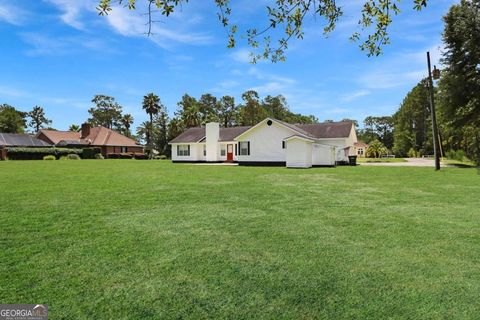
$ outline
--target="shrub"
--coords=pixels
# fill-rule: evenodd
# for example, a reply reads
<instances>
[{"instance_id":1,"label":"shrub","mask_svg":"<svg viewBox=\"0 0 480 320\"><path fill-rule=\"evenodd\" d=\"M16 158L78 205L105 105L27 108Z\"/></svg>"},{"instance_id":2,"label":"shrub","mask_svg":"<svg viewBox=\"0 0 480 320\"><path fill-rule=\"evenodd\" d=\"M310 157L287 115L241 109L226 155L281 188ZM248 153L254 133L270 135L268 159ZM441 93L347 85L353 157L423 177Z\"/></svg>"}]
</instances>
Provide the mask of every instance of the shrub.
<instances>
[{"instance_id":1,"label":"shrub","mask_svg":"<svg viewBox=\"0 0 480 320\"><path fill-rule=\"evenodd\" d=\"M167 160L168 159L166 155L162 155L158 156L160 160Z\"/></svg>"},{"instance_id":2,"label":"shrub","mask_svg":"<svg viewBox=\"0 0 480 320\"><path fill-rule=\"evenodd\" d=\"M47 155L43 157L43 160L56 160L56 157L53 155Z\"/></svg>"},{"instance_id":3,"label":"shrub","mask_svg":"<svg viewBox=\"0 0 480 320\"><path fill-rule=\"evenodd\" d=\"M418 154L416 150L412 148L411 147L407 154L409 158L413 158L418 157Z\"/></svg>"},{"instance_id":4,"label":"shrub","mask_svg":"<svg viewBox=\"0 0 480 320\"><path fill-rule=\"evenodd\" d=\"M369 158L378 158L382 156L382 155L386 155L388 153L388 149L378 140L373 140L375 141L370 142L366 152L366 156Z\"/></svg>"},{"instance_id":5,"label":"shrub","mask_svg":"<svg viewBox=\"0 0 480 320\"><path fill-rule=\"evenodd\" d=\"M148 156L145 154L135 154L134 157L135 159L140 160L144 160L148 159Z\"/></svg>"},{"instance_id":6,"label":"shrub","mask_svg":"<svg viewBox=\"0 0 480 320\"><path fill-rule=\"evenodd\" d=\"M102 160L104 159L104 157L101 153L97 153L96 155L95 153L95 159Z\"/></svg>"},{"instance_id":7,"label":"shrub","mask_svg":"<svg viewBox=\"0 0 480 320\"><path fill-rule=\"evenodd\" d=\"M74 153L79 155L83 154L81 149L57 148L52 147L44 148L28 148L12 147L7 149L7 157L11 160L42 160L44 156L48 155L52 155L58 158L64 155Z\"/></svg>"},{"instance_id":8,"label":"shrub","mask_svg":"<svg viewBox=\"0 0 480 320\"><path fill-rule=\"evenodd\" d=\"M96 159L96 155L101 153L101 149L99 148L84 148L83 151L82 158L85 159Z\"/></svg>"},{"instance_id":9,"label":"shrub","mask_svg":"<svg viewBox=\"0 0 480 320\"><path fill-rule=\"evenodd\" d=\"M463 150L459 150L455 151L453 150L451 150L446 153L447 158L453 160L464 161L465 159L465 153Z\"/></svg>"},{"instance_id":10,"label":"shrub","mask_svg":"<svg viewBox=\"0 0 480 320\"><path fill-rule=\"evenodd\" d=\"M111 153L113 154L108 154L108 158L111 159L132 159L133 157L133 155L129 153Z\"/></svg>"},{"instance_id":11,"label":"shrub","mask_svg":"<svg viewBox=\"0 0 480 320\"><path fill-rule=\"evenodd\" d=\"M68 154L67 156L67 160L81 160L81 157L77 154Z\"/></svg>"},{"instance_id":12,"label":"shrub","mask_svg":"<svg viewBox=\"0 0 480 320\"><path fill-rule=\"evenodd\" d=\"M67 156L70 154L75 154L79 156L80 156L83 154L83 150L82 149L64 148L55 148L57 157L63 156Z\"/></svg>"}]
</instances>

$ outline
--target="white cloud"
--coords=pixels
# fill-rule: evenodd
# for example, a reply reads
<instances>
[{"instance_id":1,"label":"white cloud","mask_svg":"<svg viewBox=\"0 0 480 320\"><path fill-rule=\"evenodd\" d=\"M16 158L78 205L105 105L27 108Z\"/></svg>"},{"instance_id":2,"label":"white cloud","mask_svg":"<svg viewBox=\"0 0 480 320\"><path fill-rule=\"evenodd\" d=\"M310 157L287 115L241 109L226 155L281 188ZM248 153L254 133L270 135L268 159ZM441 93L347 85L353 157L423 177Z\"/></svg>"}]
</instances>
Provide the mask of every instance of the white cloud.
<instances>
[{"instance_id":1,"label":"white cloud","mask_svg":"<svg viewBox=\"0 0 480 320\"><path fill-rule=\"evenodd\" d=\"M346 103L351 102L359 98L369 95L371 92L368 90L362 89L364 90L359 90L348 93L345 94L340 97L340 101Z\"/></svg>"},{"instance_id":2,"label":"white cloud","mask_svg":"<svg viewBox=\"0 0 480 320\"><path fill-rule=\"evenodd\" d=\"M146 37L147 27L145 24L145 17L135 12L116 5L106 18L110 26L118 33L124 36L141 36ZM182 32L179 27L173 31L159 25L159 23L154 23L152 27L152 35L148 38L162 48L169 48L172 46L172 42L195 45L211 43L212 39L210 36L197 33Z\"/></svg>"},{"instance_id":3,"label":"white cloud","mask_svg":"<svg viewBox=\"0 0 480 320\"><path fill-rule=\"evenodd\" d=\"M413 86L421 80L426 77L428 73L426 52L429 51L431 56L432 65L440 66L441 53L444 47L440 45L433 45L422 50L414 52L401 52L383 61L381 64L360 76L357 81L363 88L370 89L385 89L406 86Z\"/></svg>"},{"instance_id":4,"label":"white cloud","mask_svg":"<svg viewBox=\"0 0 480 320\"><path fill-rule=\"evenodd\" d=\"M10 24L17 25L22 25L27 15L26 11L16 6L11 5L6 3L2 3L1 5L0 3L0 21L4 21Z\"/></svg>"},{"instance_id":5,"label":"white cloud","mask_svg":"<svg viewBox=\"0 0 480 320\"><path fill-rule=\"evenodd\" d=\"M76 29L83 30L85 26L82 20L82 11L89 11L93 12L95 9L95 1L91 0L44 0L59 8L62 12L60 19L66 24Z\"/></svg>"},{"instance_id":6,"label":"white cloud","mask_svg":"<svg viewBox=\"0 0 480 320\"><path fill-rule=\"evenodd\" d=\"M254 77L258 80L262 80L262 84L251 86L250 89L257 91L261 95L268 95L266 94L274 95L281 94L286 89L293 86L296 82L294 79L262 72L255 67L252 67L247 70L246 74Z\"/></svg>"},{"instance_id":7,"label":"white cloud","mask_svg":"<svg viewBox=\"0 0 480 320\"><path fill-rule=\"evenodd\" d=\"M188 22L176 19L171 15L167 20L175 25L169 29L156 21L152 27L152 34L148 39L152 41L163 48L170 48L173 43L194 44L194 45L210 43L213 38L207 35L198 33L185 31L185 26L190 26L203 20L198 14L192 14ZM121 35L129 37L145 37L148 30L146 23L146 16L142 13L146 11L140 6L135 10L130 10L122 5L115 5L106 17L102 17L114 31ZM56 6L62 12L60 19L66 24L76 29L83 30L87 29L87 24L86 20L88 16L92 17L97 15L96 8L97 0L44 0Z\"/></svg>"},{"instance_id":8,"label":"white cloud","mask_svg":"<svg viewBox=\"0 0 480 320\"><path fill-rule=\"evenodd\" d=\"M102 40L82 36L60 37L56 37L45 34L33 32L21 33L20 35L24 42L25 42L32 47L25 53L32 56L45 55L62 55L77 51L80 49L85 49L112 53L116 51Z\"/></svg>"},{"instance_id":9,"label":"white cloud","mask_svg":"<svg viewBox=\"0 0 480 320\"><path fill-rule=\"evenodd\" d=\"M405 71L403 72L398 70L394 71L377 70L366 74L359 79L359 84L366 88L371 89L385 89L403 86L408 85L414 85L426 76L426 71L421 69L414 71Z\"/></svg>"},{"instance_id":10,"label":"white cloud","mask_svg":"<svg viewBox=\"0 0 480 320\"><path fill-rule=\"evenodd\" d=\"M238 49L234 51L234 52L230 54L230 57L235 61L243 63L251 63L251 59L250 54L251 51L247 48L242 48L244 49Z\"/></svg>"},{"instance_id":11,"label":"white cloud","mask_svg":"<svg viewBox=\"0 0 480 320\"><path fill-rule=\"evenodd\" d=\"M24 96L26 93L23 91L13 88L6 86L0 85L0 94L3 95L13 97L17 97Z\"/></svg>"}]
</instances>

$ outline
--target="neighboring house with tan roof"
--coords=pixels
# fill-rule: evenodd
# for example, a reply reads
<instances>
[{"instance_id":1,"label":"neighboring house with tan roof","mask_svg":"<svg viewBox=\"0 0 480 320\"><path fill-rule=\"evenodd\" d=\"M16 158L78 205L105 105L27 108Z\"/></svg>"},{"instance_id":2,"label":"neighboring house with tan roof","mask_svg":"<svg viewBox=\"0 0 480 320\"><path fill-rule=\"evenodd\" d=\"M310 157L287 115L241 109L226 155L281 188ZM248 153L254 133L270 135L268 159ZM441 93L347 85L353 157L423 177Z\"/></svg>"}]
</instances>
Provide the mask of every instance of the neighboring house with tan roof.
<instances>
[{"instance_id":1,"label":"neighboring house with tan roof","mask_svg":"<svg viewBox=\"0 0 480 320\"><path fill-rule=\"evenodd\" d=\"M110 154L118 154L122 153L137 154L144 154L144 147L137 143L136 141L110 129L100 126L96 127L92 127L88 124L83 124L80 132L47 130L41 130L37 133L36 138L59 147L76 147L80 148L87 147L97 147L101 149L101 153L106 157Z\"/></svg>"},{"instance_id":2,"label":"neighboring house with tan roof","mask_svg":"<svg viewBox=\"0 0 480 320\"><path fill-rule=\"evenodd\" d=\"M205 127L191 128L186 131L171 141L173 162L237 162L241 165L285 165L289 167L297 167L306 168L314 166L332 166L339 162L348 161L348 155L354 155L354 145L357 140L355 128L352 122L337 122L313 124L290 124L271 118L267 118L254 126L226 128L220 128L218 123L208 123Z\"/></svg>"},{"instance_id":3,"label":"neighboring house with tan roof","mask_svg":"<svg viewBox=\"0 0 480 320\"><path fill-rule=\"evenodd\" d=\"M367 150L369 145L363 142L359 141L354 144L355 154L356 155L360 158L365 158L366 156Z\"/></svg>"}]
</instances>

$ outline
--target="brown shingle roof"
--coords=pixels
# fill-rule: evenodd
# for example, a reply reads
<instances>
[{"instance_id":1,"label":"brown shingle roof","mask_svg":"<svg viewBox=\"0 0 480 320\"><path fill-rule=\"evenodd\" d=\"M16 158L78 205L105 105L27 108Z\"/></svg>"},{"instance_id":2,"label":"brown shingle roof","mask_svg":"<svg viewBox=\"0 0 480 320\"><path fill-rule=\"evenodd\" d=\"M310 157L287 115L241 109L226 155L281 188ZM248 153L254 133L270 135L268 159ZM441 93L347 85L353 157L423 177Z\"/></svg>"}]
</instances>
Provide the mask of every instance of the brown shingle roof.
<instances>
[{"instance_id":1,"label":"brown shingle roof","mask_svg":"<svg viewBox=\"0 0 480 320\"><path fill-rule=\"evenodd\" d=\"M235 137L236 137L251 128L251 126L238 126L240 127L220 128L220 141L233 141Z\"/></svg>"},{"instance_id":2,"label":"brown shingle roof","mask_svg":"<svg viewBox=\"0 0 480 320\"><path fill-rule=\"evenodd\" d=\"M190 128L185 131L181 134L169 142L172 143L194 143L198 142L204 138L205 136L205 128L203 127L193 127L195 128Z\"/></svg>"},{"instance_id":3,"label":"brown shingle roof","mask_svg":"<svg viewBox=\"0 0 480 320\"><path fill-rule=\"evenodd\" d=\"M295 125L283 122L284 121L275 120L289 128L308 138L322 139L325 138L347 138L350 134L353 123L348 121L313 124L295 124ZM172 143L190 143L203 142L205 137L205 127L196 127L194 128L190 128L169 142ZM245 126L241 127L220 128L220 137L219 141L233 141L238 136L253 127L249 126Z\"/></svg>"},{"instance_id":4,"label":"brown shingle roof","mask_svg":"<svg viewBox=\"0 0 480 320\"><path fill-rule=\"evenodd\" d=\"M131 147L138 146L138 143L134 140L107 128L99 126L91 128L88 136L81 138L81 133L79 132L45 130L41 130L39 134L42 133L56 145L62 142L61 144L68 144L69 141L72 144L80 145L103 146L120 146Z\"/></svg>"},{"instance_id":5,"label":"brown shingle roof","mask_svg":"<svg viewBox=\"0 0 480 320\"><path fill-rule=\"evenodd\" d=\"M314 137L318 139L329 138L345 138L349 136L353 125L353 123L349 121L343 121L341 122L333 122L313 124L296 124L295 126L309 133L309 135Z\"/></svg>"},{"instance_id":6,"label":"brown shingle roof","mask_svg":"<svg viewBox=\"0 0 480 320\"><path fill-rule=\"evenodd\" d=\"M278 122L289 128L298 132L305 136L313 138L316 138L310 132L306 131L297 125L292 124L288 123L278 120L274 119Z\"/></svg>"},{"instance_id":7,"label":"brown shingle roof","mask_svg":"<svg viewBox=\"0 0 480 320\"><path fill-rule=\"evenodd\" d=\"M206 137L206 132L205 127L196 127L194 128L190 128L169 142L172 143L194 143L204 141L205 135ZM236 137L247 130L251 128L250 126L242 126L238 127L220 128L219 136L219 141L233 141L235 137Z\"/></svg>"}]
</instances>

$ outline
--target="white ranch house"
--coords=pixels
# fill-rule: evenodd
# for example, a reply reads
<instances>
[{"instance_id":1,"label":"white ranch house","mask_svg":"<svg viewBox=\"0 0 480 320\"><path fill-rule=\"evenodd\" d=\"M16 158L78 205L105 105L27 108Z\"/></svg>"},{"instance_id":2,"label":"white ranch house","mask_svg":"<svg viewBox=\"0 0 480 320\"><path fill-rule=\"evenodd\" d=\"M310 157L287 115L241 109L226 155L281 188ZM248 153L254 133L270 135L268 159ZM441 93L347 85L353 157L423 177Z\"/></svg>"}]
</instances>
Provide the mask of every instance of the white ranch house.
<instances>
[{"instance_id":1,"label":"white ranch house","mask_svg":"<svg viewBox=\"0 0 480 320\"><path fill-rule=\"evenodd\" d=\"M267 118L254 126L245 127L220 128L218 123L207 123L205 127L190 128L170 142L172 149L172 162L236 162L240 165L281 165L293 168L309 168L315 166L333 166L340 162L348 162L348 156L355 154L354 145L357 141L355 128L352 122L334 122L315 124L290 124L271 118Z\"/></svg>"}]
</instances>

